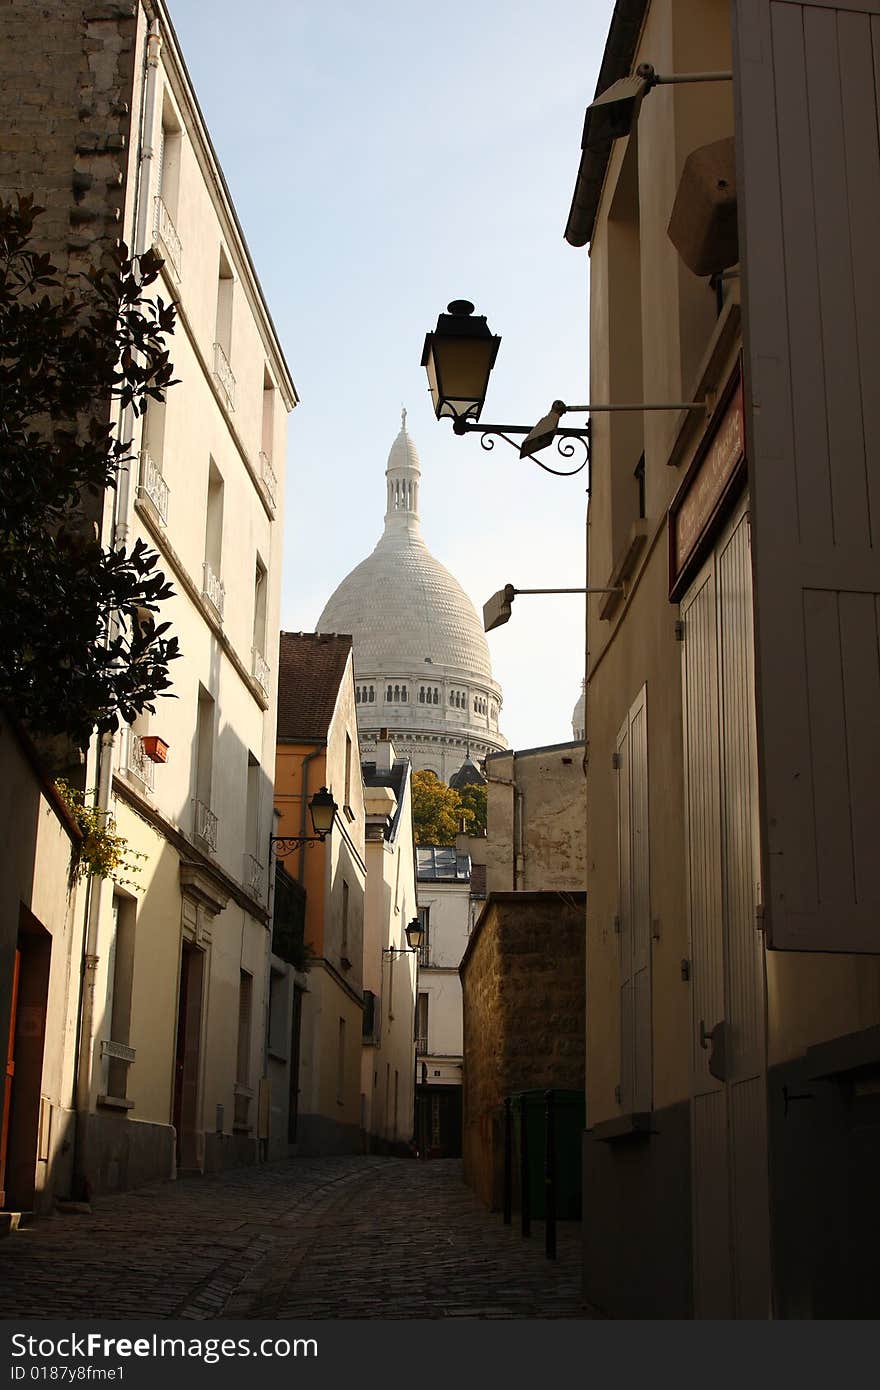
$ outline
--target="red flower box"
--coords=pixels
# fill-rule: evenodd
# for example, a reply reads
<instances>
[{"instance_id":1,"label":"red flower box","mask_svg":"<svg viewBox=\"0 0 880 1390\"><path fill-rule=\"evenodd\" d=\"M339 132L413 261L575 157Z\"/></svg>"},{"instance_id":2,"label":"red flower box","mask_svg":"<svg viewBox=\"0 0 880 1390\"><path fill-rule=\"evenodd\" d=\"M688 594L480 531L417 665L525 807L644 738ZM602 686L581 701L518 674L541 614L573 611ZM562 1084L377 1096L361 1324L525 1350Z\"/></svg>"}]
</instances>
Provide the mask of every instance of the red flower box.
<instances>
[{"instance_id":1,"label":"red flower box","mask_svg":"<svg viewBox=\"0 0 880 1390\"><path fill-rule=\"evenodd\" d=\"M169 746L165 741L158 736L154 735L147 735L142 738L143 749L146 756L153 761L157 763L163 763L167 761Z\"/></svg>"}]
</instances>

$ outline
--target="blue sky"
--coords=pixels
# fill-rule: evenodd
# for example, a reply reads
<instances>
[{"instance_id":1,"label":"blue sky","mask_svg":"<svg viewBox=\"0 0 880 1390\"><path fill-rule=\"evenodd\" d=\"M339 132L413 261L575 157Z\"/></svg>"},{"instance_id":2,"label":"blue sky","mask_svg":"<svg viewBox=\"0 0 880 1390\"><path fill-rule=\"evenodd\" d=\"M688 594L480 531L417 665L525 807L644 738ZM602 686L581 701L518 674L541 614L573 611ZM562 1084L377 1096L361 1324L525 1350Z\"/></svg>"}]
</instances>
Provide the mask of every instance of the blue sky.
<instances>
[{"instance_id":1,"label":"blue sky","mask_svg":"<svg viewBox=\"0 0 880 1390\"><path fill-rule=\"evenodd\" d=\"M172 18L302 401L289 420L282 626L312 631L325 601L344 575L372 549L383 527L385 462L405 405L422 464L421 513L426 543L463 584L477 608L507 581L519 587L566 587L584 584L585 475L554 479L501 443L489 455L475 438L457 439L432 415L420 356L424 335L451 298L470 298L502 340L483 420L533 423L555 398L586 400L588 256L564 243L563 232L574 183L585 107L593 95L613 0L448 0L444 7L375 0L260 0L249 7L226 0L168 0ZM523 596L516 600L512 622L488 636L495 677L503 686L502 730L515 748L567 740L583 670L583 598Z\"/></svg>"}]
</instances>

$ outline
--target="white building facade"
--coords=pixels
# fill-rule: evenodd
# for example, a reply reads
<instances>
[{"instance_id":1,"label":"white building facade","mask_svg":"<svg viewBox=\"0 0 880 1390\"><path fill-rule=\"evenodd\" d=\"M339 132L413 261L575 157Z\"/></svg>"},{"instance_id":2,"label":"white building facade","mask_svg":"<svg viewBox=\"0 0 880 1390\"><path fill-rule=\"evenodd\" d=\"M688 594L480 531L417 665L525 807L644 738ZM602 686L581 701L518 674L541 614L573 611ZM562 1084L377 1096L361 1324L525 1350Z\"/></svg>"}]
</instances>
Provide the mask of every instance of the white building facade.
<instances>
[{"instance_id":1,"label":"white building facade","mask_svg":"<svg viewBox=\"0 0 880 1390\"><path fill-rule=\"evenodd\" d=\"M382 729L392 737L399 754L409 757L415 770L432 770L445 782L459 769L469 752L476 759L508 746L498 727L502 698L500 686L493 680L488 648L480 619L460 584L429 551L421 535L419 500L421 470L418 454L406 427L404 410L401 429L392 446L387 463L385 528L376 548L342 582L323 609L316 631L347 633L353 637L359 736L363 757L371 757Z\"/></svg>"},{"instance_id":2,"label":"white building facade","mask_svg":"<svg viewBox=\"0 0 880 1390\"><path fill-rule=\"evenodd\" d=\"M165 261L155 292L177 304L177 326L169 347L178 383L139 420L121 419L120 428L138 453L138 466L106 500L105 543L130 545L141 538L155 551L176 592L160 614L179 638L182 656L171 668L173 695L101 749L101 795L133 851L143 856L138 886L123 888L107 880L93 883L86 924L86 999L77 1090L82 1126L80 1168L89 1190L111 1190L181 1171L206 1171L256 1159L266 1120L261 1114L261 1079L265 1073L264 1017L269 976L268 875L274 765L286 417L298 399L168 17L160 5L137 7L134 82L122 235L137 252L154 246Z\"/></svg>"},{"instance_id":3,"label":"white building facade","mask_svg":"<svg viewBox=\"0 0 880 1390\"><path fill-rule=\"evenodd\" d=\"M420 1152L424 1157L456 1156L461 1153L461 1115L463 1048L462 993L459 966L467 945L472 922L471 903L471 864L468 855L446 846L419 845L416 849L419 911L424 938L420 949L416 1022L417 1125L415 1138Z\"/></svg>"}]
</instances>

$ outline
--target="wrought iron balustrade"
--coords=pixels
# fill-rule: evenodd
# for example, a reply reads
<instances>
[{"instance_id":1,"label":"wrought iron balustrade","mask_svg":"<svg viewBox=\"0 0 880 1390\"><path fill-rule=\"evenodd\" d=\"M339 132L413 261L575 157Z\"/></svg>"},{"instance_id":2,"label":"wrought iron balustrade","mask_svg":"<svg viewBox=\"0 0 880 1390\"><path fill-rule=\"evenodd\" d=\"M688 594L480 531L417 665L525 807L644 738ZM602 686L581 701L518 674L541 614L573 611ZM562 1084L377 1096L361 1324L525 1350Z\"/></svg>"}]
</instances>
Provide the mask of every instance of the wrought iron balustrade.
<instances>
[{"instance_id":1,"label":"wrought iron balustrade","mask_svg":"<svg viewBox=\"0 0 880 1390\"><path fill-rule=\"evenodd\" d=\"M153 790L154 786L155 764L148 756L145 750L142 737L129 728L126 737L127 744L125 764L126 770L138 780L146 790Z\"/></svg>"},{"instance_id":2,"label":"wrought iron balustrade","mask_svg":"<svg viewBox=\"0 0 880 1390\"><path fill-rule=\"evenodd\" d=\"M160 195L155 197L154 239L160 243L159 249L166 252L165 258L169 263L177 280L181 279L182 257L182 244L167 206Z\"/></svg>"},{"instance_id":3,"label":"wrought iron balustrade","mask_svg":"<svg viewBox=\"0 0 880 1390\"><path fill-rule=\"evenodd\" d=\"M209 600L220 617L223 618L225 595L225 587L219 576L215 574L209 563L205 560L203 568L204 577L203 582L203 596Z\"/></svg>"},{"instance_id":4,"label":"wrought iron balustrade","mask_svg":"<svg viewBox=\"0 0 880 1390\"><path fill-rule=\"evenodd\" d=\"M217 341L214 345L214 375L223 392L230 410L234 410L235 384L235 378L225 351L221 344Z\"/></svg>"},{"instance_id":5,"label":"wrought iron balustrade","mask_svg":"<svg viewBox=\"0 0 880 1390\"><path fill-rule=\"evenodd\" d=\"M252 674L268 698L270 690L271 669L263 654L256 648L252 648Z\"/></svg>"},{"instance_id":6,"label":"wrought iron balustrade","mask_svg":"<svg viewBox=\"0 0 880 1390\"><path fill-rule=\"evenodd\" d=\"M415 1047L416 1055L423 1055L427 1053L428 1049L428 1039L425 1037L416 1037L415 1042Z\"/></svg>"},{"instance_id":7,"label":"wrought iron balustrade","mask_svg":"<svg viewBox=\"0 0 880 1390\"><path fill-rule=\"evenodd\" d=\"M265 866L252 854L246 853L244 857L244 885L247 891L257 900L261 902L265 895Z\"/></svg>"},{"instance_id":8,"label":"wrought iron balustrade","mask_svg":"<svg viewBox=\"0 0 880 1390\"><path fill-rule=\"evenodd\" d=\"M203 801L195 800L195 836L200 839L211 849L216 851L217 845L217 836L218 818Z\"/></svg>"},{"instance_id":9,"label":"wrought iron balustrade","mask_svg":"<svg viewBox=\"0 0 880 1390\"><path fill-rule=\"evenodd\" d=\"M261 450L259 454L260 472L260 479L269 502L274 512L277 496L277 478L269 456L266 452Z\"/></svg>"},{"instance_id":10,"label":"wrought iron balustrade","mask_svg":"<svg viewBox=\"0 0 880 1390\"><path fill-rule=\"evenodd\" d=\"M139 493L150 501L163 525L167 525L168 515L169 489L160 468L146 450L140 453L140 472Z\"/></svg>"}]
</instances>

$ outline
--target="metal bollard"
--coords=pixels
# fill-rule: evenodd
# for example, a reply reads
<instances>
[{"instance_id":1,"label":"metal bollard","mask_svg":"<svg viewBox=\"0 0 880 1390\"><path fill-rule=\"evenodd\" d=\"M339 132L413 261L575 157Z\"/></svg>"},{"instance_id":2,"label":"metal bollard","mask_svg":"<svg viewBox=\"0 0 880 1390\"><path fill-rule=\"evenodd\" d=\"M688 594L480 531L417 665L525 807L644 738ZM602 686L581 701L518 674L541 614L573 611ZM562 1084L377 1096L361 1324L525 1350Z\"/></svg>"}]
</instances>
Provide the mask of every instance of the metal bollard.
<instances>
[{"instance_id":1,"label":"metal bollard","mask_svg":"<svg viewBox=\"0 0 880 1390\"><path fill-rule=\"evenodd\" d=\"M527 1124L527 1098L523 1094L520 1098L520 1189L521 1211L521 1235L528 1238L531 1234L529 1160Z\"/></svg>"},{"instance_id":2,"label":"metal bollard","mask_svg":"<svg viewBox=\"0 0 880 1390\"><path fill-rule=\"evenodd\" d=\"M510 1225L512 1217L512 1106L511 1097L506 1097L504 1103L504 1163L503 1186L503 1220L505 1225Z\"/></svg>"},{"instance_id":3,"label":"metal bollard","mask_svg":"<svg viewBox=\"0 0 880 1390\"><path fill-rule=\"evenodd\" d=\"M545 1095L546 1113L545 1162L545 1254L548 1259L556 1259L556 1155L555 1132L554 1095L553 1090L546 1090Z\"/></svg>"}]
</instances>

